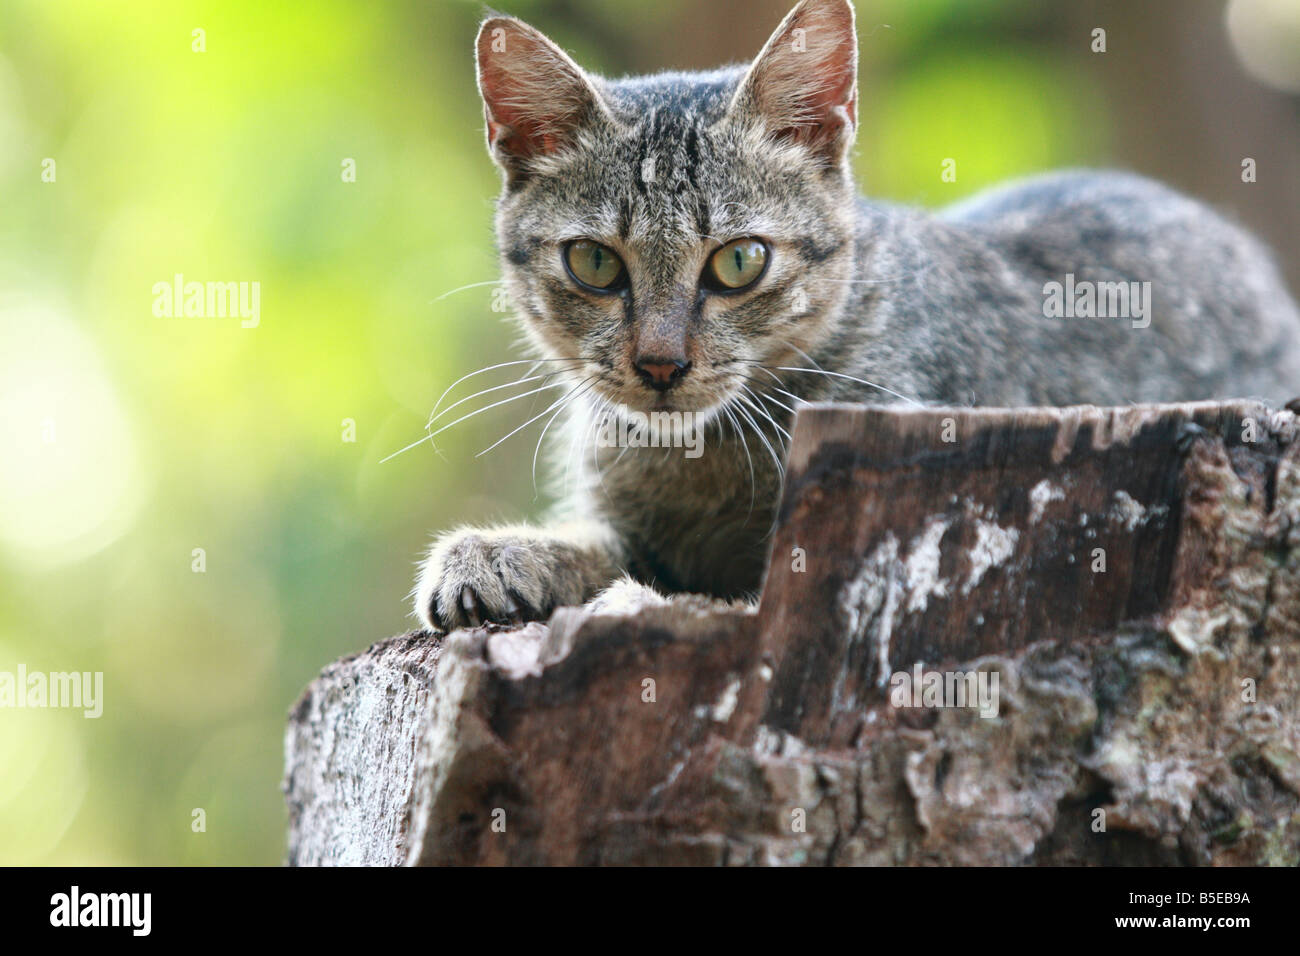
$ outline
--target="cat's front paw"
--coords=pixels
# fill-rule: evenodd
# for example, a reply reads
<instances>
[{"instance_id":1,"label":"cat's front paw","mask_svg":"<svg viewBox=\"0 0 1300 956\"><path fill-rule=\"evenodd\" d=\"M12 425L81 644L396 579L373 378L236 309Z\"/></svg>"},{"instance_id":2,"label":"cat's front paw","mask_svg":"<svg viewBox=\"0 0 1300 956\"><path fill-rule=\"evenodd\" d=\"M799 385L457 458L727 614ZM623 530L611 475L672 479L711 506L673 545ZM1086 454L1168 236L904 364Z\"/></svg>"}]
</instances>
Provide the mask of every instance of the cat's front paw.
<instances>
[{"instance_id":1,"label":"cat's front paw","mask_svg":"<svg viewBox=\"0 0 1300 956\"><path fill-rule=\"evenodd\" d=\"M451 630L491 622L507 624L546 619L556 606L582 604L593 570L581 549L530 527L493 530L464 529L443 535L434 543L420 573L415 592L415 612L428 628Z\"/></svg>"}]
</instances>

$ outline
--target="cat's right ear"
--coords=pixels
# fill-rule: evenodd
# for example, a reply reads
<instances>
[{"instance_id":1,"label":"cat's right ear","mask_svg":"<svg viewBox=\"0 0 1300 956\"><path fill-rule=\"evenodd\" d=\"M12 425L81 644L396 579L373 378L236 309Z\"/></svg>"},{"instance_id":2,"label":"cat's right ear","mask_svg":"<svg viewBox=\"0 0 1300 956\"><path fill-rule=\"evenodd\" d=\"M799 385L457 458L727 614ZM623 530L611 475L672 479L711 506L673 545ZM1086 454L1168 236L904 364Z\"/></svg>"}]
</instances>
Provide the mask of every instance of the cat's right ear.
<instances>
[{"instance_id":1,"label":"cat's right ear","mask_svg":"<svg viewBox=\"0 0 1300 956\"><path fill-rule=\"evenodd\" d=\"M478 85L483 98L489 151L512 183L527 176L539 160L562 151L571 144L578 129L597 114L605 112L600 96L588 76L567 54L536 29L511 17L492 17L482 24L476 42Z\"/></svg>"}]
</instances>

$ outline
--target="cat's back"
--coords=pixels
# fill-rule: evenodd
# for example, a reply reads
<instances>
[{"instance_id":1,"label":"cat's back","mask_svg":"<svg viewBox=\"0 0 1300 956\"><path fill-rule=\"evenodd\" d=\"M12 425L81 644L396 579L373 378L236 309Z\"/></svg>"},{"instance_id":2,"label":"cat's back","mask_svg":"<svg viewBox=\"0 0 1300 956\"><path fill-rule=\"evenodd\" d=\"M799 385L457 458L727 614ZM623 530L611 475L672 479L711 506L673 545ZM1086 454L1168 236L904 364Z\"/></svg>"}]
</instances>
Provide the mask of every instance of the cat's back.
<instances>
[{"instance_id":1,"label":"cat's back","mask_svg":"<svg viewBox=\"0 0 1300 956\"><path fill-rule=\"evenodd\" d=\"M859 207L858 259L864 283L851 306L844 354L922 400L965 404L1097 404L1249 397L1282 403L1300 394L1300 313L1267 246L1207 205L1129 172L1063 172L1014 181L932 213L865 200ZM1054 308L1049 290L1061 298L1105 287L1107 307L1113 294L1129 290L1129 310L1116 313Z\"/></svg>"},{"instance_id":2,"label":"cat's back","mask_svg":"<svg viewBox=\"0 0 1300 956\"><path fill-rule=\"evenodd\" d=\"M938 211L936 221L989 242L1027 286L1081 280L1119 280L1150 284L1152 340L1139 345L1130 342L1122 349L1139 364L1150 358L1173 359L1188 370L1187 380L1156 388L1151 395L1198 397L1193 388L1212 388L1214 395L1266 397L1279 401L1300 390L1300 314L1270 250L1251 233L1210 206L1137 174L1115 171L1068 171L1035 176L997 187Z\"/></svg>"},{"instance_id":3,"label":"cat's back","mask_svg":"<svg viewBox=\"0 0 1300 956\"><path fill-rule=\"evenodd\" d=\"M1127 171L1074 169L1034 175L995 186L943 208L936 214L943 220L1014 230L1051 223L1068 224L1074 231L1104 222L1113 226L1142 231L1160 227L1207 209L1204 205L1159 182Z\"/></svg>"}]
</instances>

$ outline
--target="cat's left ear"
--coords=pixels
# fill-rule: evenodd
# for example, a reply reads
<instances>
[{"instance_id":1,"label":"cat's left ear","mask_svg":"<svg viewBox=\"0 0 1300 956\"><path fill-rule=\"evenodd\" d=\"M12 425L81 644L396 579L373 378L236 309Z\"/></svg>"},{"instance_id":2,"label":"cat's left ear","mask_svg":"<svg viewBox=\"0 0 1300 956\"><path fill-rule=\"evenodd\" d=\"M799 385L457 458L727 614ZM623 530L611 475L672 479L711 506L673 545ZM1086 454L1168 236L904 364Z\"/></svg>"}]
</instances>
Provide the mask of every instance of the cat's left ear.
<instances>
[{"instance_id":1,"label":"cat's left ear","mask_svg":"<svg viewBox=\"0 0 1300 956\"><path fill-rule=\"evenodd\" d=\"M571 143L581 125L606 112L602 99L588 76L566 53L537 30L515 18L497 16L483 22L476 43L478 82L484 103L489 151L512 182L527 176L537 159L559 152Z\"/></svg>"},{"instance_id":2,"label":"cat's left ear","mask_svg":"<svg viewBox=\"0 0 1300 956\"><path fill-rule=\"evenodd\" d=\"M733 112L746 112L758 118L773 138L802 144L829 165L837 166L844 161L857 129L857 45L854 11L849 0L802 0L786 17L756 59L739 86L731 107Z\"/></svg>"}]
</instances>

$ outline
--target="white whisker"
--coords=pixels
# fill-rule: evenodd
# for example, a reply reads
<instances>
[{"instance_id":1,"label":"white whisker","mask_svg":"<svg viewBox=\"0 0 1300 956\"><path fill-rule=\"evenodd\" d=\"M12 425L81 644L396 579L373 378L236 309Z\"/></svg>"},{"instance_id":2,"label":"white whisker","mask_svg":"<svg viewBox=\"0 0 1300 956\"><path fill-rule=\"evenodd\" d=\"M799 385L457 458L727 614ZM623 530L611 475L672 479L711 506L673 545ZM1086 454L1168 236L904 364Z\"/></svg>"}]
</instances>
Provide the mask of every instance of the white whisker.
<instances>
[{"instance_id":1,"label":"white whisker","mask_svg":"<svg viewBox=\"0 0 1300 956\"><path fill-rule=\"evenodd\" d=\"M470 413L461 417L431 433L429 437L433 437L452 427L491 409L546 391L556 388L564 387L569 383L563 382L558 382L542 386L536 389L498 401L477 409Z\"/></svg>"},{"instance_id":2,"label":"white whisker","mask_svg":"<svg viewBox=\"0 0 1300 956\"><path fill-rule=\"evenodd\" d=\"M743 395L738 395L737 398L756 412L764 419L773 425L776 430L786 437L787 442L791 440L790 434L773 418L769 412L760 405Z\"/></svg>"},{"instance_id":3,"label":"white whisker","mask_svg":"<svg viewBox=\"0 0 1300 956\"><path fill-rule=\"evenodd\" d=\"M833 279L827 278L819 280L831 283L869 285L884 284L905 280L921 273L919 269L915 271L895 276L884 277L876 279Z\"/></svg>"},{"instance_id":4,"label":"white whisker","mask_svg":"<svg viewBox=\"0 0 1300 956\"><path fill-rule=\"evenodd\" d=\"M581 382L576 388L561 399L565 404L557 410L545 424L539 436L532 461L531 473L535 499L538 493L536 478L536 466L541 446L550 427L559 416L582 394L579 390L594 380L595 375Z\"/></svg>"},{"instance_id":5,"label":"white whisker","mask_svg":"<svg viewBox=\"0 0 1300 956\"><path fill-rule=\"evenodd\" d=\"M755 362L747 363L763 371L781 386L785 385L784 381L766 366ZM807 400L796 394L789 391L782 387L774 390L801 404L810 404Z\"/></svg>"},{"instance_id":6,"label":"white whisker","mask_svg":"<svg viewBox=\"0 0 1300 956\"><path fill-rule=\"evenodd\" d=\"M535 422L549 413L568 398L578 386L574 386L563 396L542 412L523 423L482 451L478 452L475 457L480 457L489 452L517 433ZM546 386L541 389L536 390L531 394L550 388L557 387L568 383L555 383L554 385Z\"/></svg>"},{"instance_id":7,"label":"white whisker","mask_svg":"<svg viewBox=\"0 0 1300 956\"><path fill-rule=\"evenodd\" d=\"M765 401L770 402L789 413L793 418L795 411L770 395L763 386L759 385L755 380L746 376L746 381L754 384L756 391L743 384L742 386L750 395Z\"/></svg>"},{"instance_id":8,"label":"white whisker","mask_svg":"<svg viewBox=\"0 0 1300 956\"><path fill-rule=\"evenodd\" d=\"M574 435L571 440L569 449L565 457L565 465L563 487L566 493L568 492L570 475L575 452L579 448L586 435L590 430L590 421L587 424L574 428Z\"/></svg>"},{"instance_id":9,"label":"white whisker","mask_svg":"<svg viewBox=\"0 0 1300 956\"><path fill-rule=\"evenodd\" d=\"M600 468L599 453L599 427L603 426L606 417L614 407L612 401L607 398L601 398L602 403L598 418L601 422L601 426L598 426L596 436L592 442L593 467L596 472L600 486L608 499L608 493L604 481L604 471Z\"/></svg>"},{"instance_id":10,"label":"white whisker","mask_svg":"<svg viewBox=\"0 0 1300 956\"><path fill-rule=\"evenodd\" d=\"M793 367L778 367L776 369L781 371L800 372L811 374L818 374L848 380L874 388L882 392L898 398L918 407L924 407L922 403L916 400L878 384L846 374L817 369L813 369Z\"/></svg>"},{"instance_id":11,"label":"white whisker","mask_svg":"<svg viewBox=\"0 0 1300 956\"><path fill-rule=\"evenodd\" d=\"M746 456L749 472L751 487L751 499L747 518L752 513L756 499L756 480L752 458L745 435L740 427L734 414L730 408L724 406L722 410L731 424L742 444Z\"/></svg>"},{"instance_id":12,"label":"white whisker","mask_svg":"<svg viewBox=\"0 0 1300 956\"><path fill-rule=\"evenodd\" d=\"M493 371L504 368L527 364L535 366L540 363L549 362L580 362L583 360L571 358L560 358L562 359L524 360L519 360L502 363L479 369L463 376L451 384L439 398L430 414L435 416L442 402L453 389L463 382L473 377ZM524 374L531 374L531 371Z\"/></svg>"},{"instance_id":13,"label":"white whisker","mask_svg":"<svg viewBox=\"0 0 1300 956\"><path fill-rule=\"evenodd\" d=\"M465 291L470 289L503 284L504 280L492 280L483 282L473 283L451 290L431 300L429 304L433 304L459 292Z\"/></svg>"},{"instance_id":14,"label":"white whisker","mask_svg":"<svg viewBox=\"0 0 1300 956\"><path fill-rule=\"evenodd\" d=\"M427 435L422 438L412 443L380 460L381 464L386 462L426 442L432 443L432 435Z\"/></svg>"},{"instance_id":15,"label":"white whisker","mask_svg":"<svg viewBox=\"0 0 1300 956\"><path fill-rule=\"evenodd\" d=\"M472 394L455 402L432 417L426 424L426 429L431 428L436 421L450 412L457 407L484 395L519 385L543 380L553 377L556 373L552 372L544 375L531 376L488 388Z\"/></svg>"},{"instance_id":16,"label":"white whisker","mask_svg":"<svg viewBox=\"0 0 1300 956\"><path fill-rule=\"evenodd\" d=\"M817 369L801 369L776 366L777 370L792 371L800 371L845 379L864 384L917 406L924 407L921 402L885 387L863 379L837 372L831 372L824 369L807 353L789 341L784 339L784 344L796 352Z\"/></svg>"},{"instance_id":17,"label":"white whisker","mask_svg":"<svg viewBox=\"0 0 1300 956\"><path fill-rule=\"evenodd\" d=\"M784 481L784 467L780 456L775 450L758 424L748 412L742 407L737 405L732 407L753 427L755 432L763 443L773 461L779 475Z\"/></svg>"}]
</instances>

